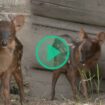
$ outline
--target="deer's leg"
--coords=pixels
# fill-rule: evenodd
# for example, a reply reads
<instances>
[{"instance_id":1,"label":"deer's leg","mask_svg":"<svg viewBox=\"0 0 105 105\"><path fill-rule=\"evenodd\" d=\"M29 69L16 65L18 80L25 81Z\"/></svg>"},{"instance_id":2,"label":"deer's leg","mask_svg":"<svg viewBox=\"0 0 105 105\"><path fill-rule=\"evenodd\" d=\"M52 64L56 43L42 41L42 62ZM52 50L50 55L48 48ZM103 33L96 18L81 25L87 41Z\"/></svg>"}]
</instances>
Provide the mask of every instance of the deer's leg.
<instances>
[{"instance_id":1,"label":"deer's leg","mask_svg":"<svg viewBox=\"0 0 105 105\"><path fill-rule=\"evenodd\" d=\"M55 70L57 71L53 71L52 86L51 99L52 100L54 100L55 94L55 89L56 83L61 73L60 70Z\"/></svg>"},{"instance_id":2,"label":"deer's leg","mask_svg":"<svg viewBox=\"0 0 105 105\"><path fill-rule=\"evenodd\" d=\"M2 87L3 101L4 99L4 105L11 105L10 94L10 80L11 76L10 73L7 72L3 74L1 79Z\"/></svg>"},{"instance_id":3,"label":"deer's leg","mask_svg":"<svg viewBox=\"0 0 105 105\"><path fill-rule=\"evenodd\" d=\"M77 77L75 76L77 76L75 70L71 69L69 70L67 70L66 76L68 80L71 85L71 86L73 93L73 98L75 98L76 100L77 96L76 98L77 93L77 89L76 82Z\"/></svg>"},{"instance_id":4,"label":"deer's leg","mask_svg":"<svg viewBox=\"0 0 105 105\"><path fill-rule=\"evenodd\" d=\"M85 98L88 98L87 86L87 82L85 78L83 77L81 77L81 82L82 86L83 90L82 88L82 93Z\"/></svg>"},{"instance_id":5,"label":"deer's leg","mask_svg":"<svg viewBox=\"0 0 105 105\"><path fill-rule=\"evenodd\" d=\"M13 74L14 77L19 88L20 94L20 99L21 105L22 105L22 103L24 100L24 89L23 82L22 71L20 67L18 68L17 68Z\"/></svg>"}]
</instances>

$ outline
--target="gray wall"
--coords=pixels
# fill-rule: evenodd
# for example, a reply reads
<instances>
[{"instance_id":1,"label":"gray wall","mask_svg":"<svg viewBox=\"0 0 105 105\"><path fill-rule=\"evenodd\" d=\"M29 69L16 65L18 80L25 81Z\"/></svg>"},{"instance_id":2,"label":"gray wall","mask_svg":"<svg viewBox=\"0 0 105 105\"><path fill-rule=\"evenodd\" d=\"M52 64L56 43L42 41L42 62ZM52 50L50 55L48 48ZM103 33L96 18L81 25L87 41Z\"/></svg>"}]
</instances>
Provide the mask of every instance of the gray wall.
<instances>
[{"instance_id":1,"label":"gray wall","mask_svg":"<svg viewBox=\"0 0 105 105\"><path fill-rule=\"evenodd\" d=\"M32 3L32 12L37 15L45 16L53 18L61 19L66 20L77 22L90 24L99 25L105 26L105 0L30 0L32 1L31 5Z\"/></svg>"},{"instance_id":2,"label":"gray wall","mask_svg":"<svg viewBox=\"0 0 105 105\"><path fill-rule=\"evenodd\" d=\"M22 13L27 12L28 9L29 11L29 7L30 5L29 4L30 0L0 0L0 12L4 11L2 12L6 11L4 12L24 12Z\"/></svg>"}]
</instances>

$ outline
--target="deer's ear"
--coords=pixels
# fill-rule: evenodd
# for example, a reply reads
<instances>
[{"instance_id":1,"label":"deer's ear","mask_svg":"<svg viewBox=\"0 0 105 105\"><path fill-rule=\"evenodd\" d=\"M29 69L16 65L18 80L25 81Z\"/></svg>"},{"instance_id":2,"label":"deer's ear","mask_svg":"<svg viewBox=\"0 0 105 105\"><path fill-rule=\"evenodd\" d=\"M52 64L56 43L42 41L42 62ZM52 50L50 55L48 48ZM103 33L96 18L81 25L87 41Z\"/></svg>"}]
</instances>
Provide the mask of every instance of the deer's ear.
<instances>
[{"instance_id":1,"label":"deer's ear","mask_svg":"<svg viewBox=\"0 0 105 105\"><path fill-rule=\"evenodd\" d=\"M101 32L97 34L97 38L100 43L103 44L101 43L105 42L105 32Z\"/></svg>"},{"instance_id":2,"label":"deer's ear","mask_svg":"<svg viewBox=\"0 0 105 105\"><path fill-rule=\"evenodd\" d=\"M86 33L83 28L81 28L79 34L81 42L84 38L85 39L89 37L88 36Z\"/></svg>"},{"instance_id":3,"label":"deer's ear","mask_svg":"<svg viewBox=\"0 0 105 105\"><path fill-rule=\"evenodd\" d=\"M20 30L24 24L25 22L25 17L22 15L19 15L15 16L12 20L15 26L16 31Z\"/></svg>"}]
</instances>

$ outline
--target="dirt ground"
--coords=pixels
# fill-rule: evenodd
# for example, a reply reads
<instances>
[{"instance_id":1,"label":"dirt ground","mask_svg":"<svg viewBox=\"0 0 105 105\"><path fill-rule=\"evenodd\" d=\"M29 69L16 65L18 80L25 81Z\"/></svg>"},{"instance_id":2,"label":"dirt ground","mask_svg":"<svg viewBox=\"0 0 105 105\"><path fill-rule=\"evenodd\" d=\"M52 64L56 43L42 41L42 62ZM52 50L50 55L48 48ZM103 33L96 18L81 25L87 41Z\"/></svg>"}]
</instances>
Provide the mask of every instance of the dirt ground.
<instances>
[{"instance_id":1,"label":"dirt ground","mask_svg":"<svg viewBox=\"0 0 105 105\"><path fill-rule=\"evenodd\" d=\"M51 82L52 72L37 70L31 68L37 63L37 62L35 58L35 47L38 41L47 34L48 35L58 35L66 33L71 33L71 32L63 30L51 28L50 27L46 27L37 25L32 25L31 19L30 18L32 17L28 17L24 26L21 31L17 33L17 37L20 39L24 46L24 53L22 61L22 66L24 79L25 89L25 94L27 101L24 105L104 105L104 98L105 100L104 92L104 88L105 86L103 84L105 84L103 81L102 87L103 92L99 96L96 94L91 97L87 100L82 99L82 98L80 99L76 102L71 100L70 98L72 95L71 87L70 86L68 82L65 77L65 76L62 75L58 81L56 88L56 100L54 101L50 101L51 86ZM17 95L13 95L11 100L13 104L14 105L20 105L19 100L18 102L19 98ZM75 33L74 33L72 34L77 34Z\"/></svg>"}]
</instances>

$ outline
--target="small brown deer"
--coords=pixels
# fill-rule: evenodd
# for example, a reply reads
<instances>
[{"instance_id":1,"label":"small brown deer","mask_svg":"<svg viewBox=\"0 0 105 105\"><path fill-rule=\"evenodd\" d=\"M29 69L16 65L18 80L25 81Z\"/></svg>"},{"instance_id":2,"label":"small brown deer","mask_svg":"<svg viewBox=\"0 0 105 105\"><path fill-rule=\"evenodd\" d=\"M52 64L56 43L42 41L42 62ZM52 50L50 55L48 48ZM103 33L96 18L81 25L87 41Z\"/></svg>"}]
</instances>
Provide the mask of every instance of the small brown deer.
<instances>
[{"instance_id":1,"label":"small brown deer","mask_svg":"<svg viewBox=\"0 0 105 105\"><path fill-rule=\"evenodd\" d=\"M12 20L9 21L3 20L0 21L0 76L2 88L2 93L4 104L5 105L11 105L10 94L10 81L12 76L14 76L15 79L17 83L20 90L20 97L21 105L24 98L23 81L22 73L21 68L21 61L23 50L23 46L19 40L17 39L16 34L17 31L20 30L24 23L25 19L26 18L22 15L17 15L19 16L15 16Z\"/></svg>"},{"instance_id":2,"label":"small brown deer","mask_svg":"<svg viewBox=\"0 0 105 105\"><path fill-rule=\"evenodd\" d=\"M81 28L80 35L80 42L78 42L74 44L75 48L73 49L72 49L71 53L70 62L68 61L66 65L63 67L57 70L53 71L52 86L52 93L51 98L53 101L55 94L55 89L56 83L61 73L64 73L68 80L71 85L73 93L73 97L76 98L77 94L77 83L76 85L78 78L77 80L78 75L80 77L83 90L82 89L82 93L87 99L88 95L86 83L86 78L82 73L82 72L86 72L93 68L97 63L100 57L101 53L101 45L105 40L105 32L102 32L96 35L97 36L93 38L88 36L86 32L82 29ZM63 37L67 37L67 35L63 35ZM56 63L56 59L55 57L55 61Z\"/></svg>"}]
</instances>

